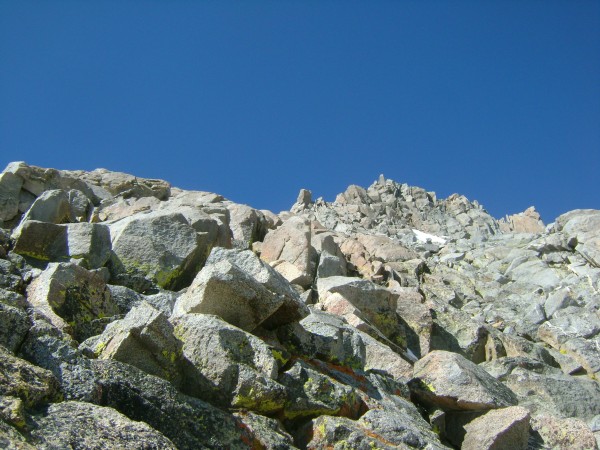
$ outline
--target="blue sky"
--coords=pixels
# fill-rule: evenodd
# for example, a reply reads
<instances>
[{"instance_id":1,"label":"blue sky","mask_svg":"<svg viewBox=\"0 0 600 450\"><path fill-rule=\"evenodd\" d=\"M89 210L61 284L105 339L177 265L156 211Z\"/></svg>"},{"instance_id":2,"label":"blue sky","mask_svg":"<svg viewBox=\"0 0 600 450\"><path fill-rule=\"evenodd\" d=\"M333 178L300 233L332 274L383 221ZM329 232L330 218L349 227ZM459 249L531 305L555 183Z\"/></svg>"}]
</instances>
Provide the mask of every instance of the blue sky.
<instances>
[{"instance_id":1,"label":"blue sky","mask_svg":"<svg viewBox=\"0 0 600 450\"><path fill-rule=\"evenodd\" d=\"M166 180L179 187L217 192L237 202L277 211L289 208L302 187L330 201L349 184L369 185L379 175L433 190L442 198L457 192L479 201L496 218L535 205L547 223L568 209L600 207L600 1L425 1L84 1L0 1L0 166L14 160L63 169L92 169L100 167Z\"/></svg>"}]
</instances>

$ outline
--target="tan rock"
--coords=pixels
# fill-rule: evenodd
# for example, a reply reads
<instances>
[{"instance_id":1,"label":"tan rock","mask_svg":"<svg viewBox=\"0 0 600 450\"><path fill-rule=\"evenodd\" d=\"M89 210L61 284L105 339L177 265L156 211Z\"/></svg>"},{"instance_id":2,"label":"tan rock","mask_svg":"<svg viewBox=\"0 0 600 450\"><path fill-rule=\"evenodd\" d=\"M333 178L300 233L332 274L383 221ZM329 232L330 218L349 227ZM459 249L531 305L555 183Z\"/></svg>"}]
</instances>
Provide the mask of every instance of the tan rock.
<instances>
[{"instance_id":1,"label":"tan rock","mask_svg":"<svg viewBox=\"0 0 600 450\"><path fill-rule=\"evenodd\" d=\"M305 276L295 278L295 283L307 288L311 285L315 275L317 258L317 254L311 243L310 221L299 217L292 217L278 228L267 233L263 241L261 248L261 259L269 263L272 263L279 260L284 260L294 265Z\"/></svg>"},{"instance_id":2,"label":"tan rock","mask_svg":"<svg viewBox=\"0 0 600 450\"><path fill-rule=\"evenodd\" d=\"M538 433L542 439L546 448L562 450L597 450L598 448L595 437L593 433L586 423L581 420L574 418L561 419L553 416L543 415L532 418L532 429Z\"/></svg>"},{"instance_id":3,"label":"tan rock","mask_svg":"<svg viewBox=\"0 0 600 450\"><path fill-rule=\"evenodd\" d=\"M526 450L528 444L530 415L528 409L516 406L491 411L480 417L474 420L465 426L466 434L465 438L462 444L462 450Z\"/></svg>"}]
</instances>

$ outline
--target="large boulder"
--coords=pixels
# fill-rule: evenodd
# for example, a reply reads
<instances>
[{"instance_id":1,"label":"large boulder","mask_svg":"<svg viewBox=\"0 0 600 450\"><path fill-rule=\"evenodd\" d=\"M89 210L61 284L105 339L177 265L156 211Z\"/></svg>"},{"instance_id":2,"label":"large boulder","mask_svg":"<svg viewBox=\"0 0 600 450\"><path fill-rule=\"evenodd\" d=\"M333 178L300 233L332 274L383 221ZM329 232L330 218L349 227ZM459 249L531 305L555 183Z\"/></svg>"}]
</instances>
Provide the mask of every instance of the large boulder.
<instances>
[{"instance_id":1,"label":"large boulder","mask_svg":"<svg viewBox=\"0 0 600 450\"><path fill-rule=\"evenodd\" d=\"M219 315L234 325L250 331L260 325L271 328L302 319L308 314L308 310L296 292L284 278L250 251L228 250L221 248L214 248L206 262L205 266L195 279L186 293L179 298L175 306L174 315L180 315L190 312L194 312Z\"/></svg>"},{"instance_id":2,"label":"large boulder","mask_svg":"<svg viewBox=\"0 0 600 450\"><path fill-rule=\"evenodd\" d=\"M490 411L465 426L466 434L461 449L466 450L498 450L502 449L521 450L526 450L528 447L530 415L528 410L522 407L514 406Z\"/></svg>"},{"instance_id":3,"label":"large boulder","mask_svg":"<svg viewBox=\"0 0 600 450\"><path fill-rule=\"evenodd\" d=\"M568 241L575 250L579 253L591 264L596 267L600 267L600 211L596 210L575 210L562 215L556 219L556 229L567 235Z\"/></svg>"},{"instance_id":4,"label":"large boulder","mask_svg":"<svg viewBox=\"0 0 600 450\"><path fill-rule=\"evenodd\" d=\"M132 420L145 422L171 440L177 448L218 448L247 449L253 442L255 436L240 421L229 414L198 399L184 395L169 382L163 379L146 373L131 365L113 360L90 360L81 356L69 338L42 318L37 318L22 348L24 355L34 363L52 372L60 382L65 399L82 401L113 408Z\"/></svg>"},{"instance_id":5,"label":"large boulder","mask_svg":"<svg viewBox=\"0 0 600 450\"><path fill-rule=\"evenodd\" d=\"M364 405L360 397L351 386L345 385L319 372L302 360L296 360L290 368L279 377L279 382L288 388L289 398L285 406L284 414L287 419L293 419L301 417L315 417L323 414L344 416L355 419L359 418L363 411Z\"/></svg>"},{"instance_id":6,"label":"large boulder","mask_svg":"<svg viewBox=\"0 0 600 450\"><path fill-rule=\"evenodd\" d=\"M75 215L72 211L68 191L60 189L52 189L44 192L38 196L24 216L21 223L23 223L28 220L34 220L57 224L68 223L76 221Z\"/></svg>"},{"instance_id":7,"label":"large boulder","mask_svg":"<svg viewBox=\"0 0 600 450\"><path fill-rule=\"evenodd\" d=\"M67 448L80 448L101 450L106 448L133 449L145 448L150 449L173 449L177 448L170 440L144 422L133 421L112 408L98 406L87 403L71 401L50 405L44 416L32 416L32 425L31 438L38 448L50 449Z\"/></svg>"},{"instance_id":8,"label":"large boulder","mask_svg":"<svg viewBox=\"0 0 600 450\"><path fill-rule=\"evenodd\" d=\"M309 287L312 283L315 276L318 258L317 252L311 244L311 230L310 221L299 217L291 217L278 228L267 233L261 245L261 259L269 263L274 264L277 270L276 262L280 261L284 261L292 265L298 269L300 275L295 275L292 279L288 278L288 280L305 287ZM286 272L283 272L285 277Z\"/></svg>"},{"instance_id":9,"label":"large boulder","mask_svg":"<svg viewBox=\"0 0 600 450\"><path fill-rule=\"evenodd\" d=\"M13 352L16 352L20 346L29 330L30 322L28 317L24 309L4 302L2 292L0 292L0 345Z\"/></svg>"},{"instance_id":10,"label":"large boulder","mask_svg":"<svg viewBox=\"0 0 600 450\"><path fill-rule=\"evenodd\" d=\"M181 343L173 336L173 327L166 316L143 300L140 304L131 309L124 319L111 322L105 329L102 334L88 339L80 347L91 355L100 359L113 359L136 366L145 372L171 381L174 385L180 386L181 378L179 371L181 355Z\"/></svg>"},{"instance_id":11,"label":"large boulder","mask_svg":"<svg viewBox=\"0 0 600 450\"><path fill-rule=\"evenodd\" d=\"M80 223L73 223L61 225L33 220L26 220L15 234L16 241L13 251L23 256L44 262L65 262L71 260L90 269L103 267L111 255L111 243L109 230L107 226L102 224Z\"/></svg>"},{"instance_id":12,"label":"large boulder","mask_svg":"<svg viewBox=\"0 0 600 450\"><path fill-rule=\"evenodd\" d=\"M177 290L189 285L204 262L210 249L204 239L187 221L184 216L178 213L163 213L159 211L145 214L138 214L109 224L114 255L111 260L110 268L115 284L123 284L138 290L145 280L166 289Z\"/></svg>"},{"instance_id":13,"label":"large boulder","mask_svg":"<svg viewBox=\"0 0 600 450\"><path fill-rule=\"evenodd\" d=\"M503 383L517 395L520 405L530 410L535 417L544 414L559 417L575 417L587 421L595 417L598 413L598 406L600 402L600 385L597 381L582 377L573 377L562 373L558 370L527 370L520 364L510 369L501 376Z\"/></svg>"},{"instance_id":14,"label":"large boulder","mask_svg":"<svg viewBox=\"0 0 600 450\"><path fill-rule=\"evenodd\" d=\"M112 300L109 289L101 275L70 263L52 263L27 287L27 294L28 302L38 311L46 317L54 326L71 334L77 341L82 341L101 332L112 317L121 313L120 309Z\"/></svg>"},{"instance_id":15,"label":"large boulder","mask_svg":"<svg viewBox=\"0 0 600 450\"><path fill-rule=\"evenodd\" d=\"M435 434L420 417L408 417L404 412L379 410L371 410L360 419L356 421L343 417L320 416L308 424L306 448L315 449L340 448L348 448L360 450L381 449L404 449L413 448L439 450L449 448L440 443Z\"/></svg>"},{"instance_id":16,"label":"large boulder","mask_svg":"<svg viewBox=\"0 0 600 450\"><path fill-rule=\"evenodd\" d=\"M576 418L561 418L545 415L541 415L533 418L531 426L535 433L537 433L542 442L543 448L548 448L564 450L597 450L598 446L593 432L585 422Z\"/></svg>"},{"instance_id":17,"label":"large boulder","mask_svg":"<svg viewBox=\"0 0 600 450\"><path fill-rule=\"evenodd\" d=\"M271 413L283 408L287 396L285 388L275 381L280 365L274 355L274 351L258 338L242 330L227 323L216 316L203 314L187 314L174 319L175 335L183 344L182 350L183 356L193 367L186 371L186 384L191 393L202 398L220 403L224 406L247 408L262 413Z\"/></svg>"},{"instance_id":18,"label":"large boulder","mask_svg":"<svg viewBox=\"0 0 600 450\"><path fill-rule=\"evenodd\" d=\"M400 349L405 350L407 346L406 336L396 311L397 305L397 295L385 288L377 285L370 281L357 278L336 276L317 280L317 286L320 303L327 305L330 297L338 295L357 308L356 315L374 327L388 339L390 345L396 345Z\"/></svg>"},{"instance_id":19,"label":"large boulder","mask_svg":"<svg viewBox=\"0 0 600 450\"><path fill-rule=\"evenodd\" d=\"M0 221L7 221L11 220L17 216L19 212L19 195L23 182L21 178L10 172L4 172L0 174Z\"/></svg>"},{"instance_id":20,"label":"large boulder","mask_svg":"<svg viewBox=\"0 0 600 450\"><path fill-rule=\"evenodd\" d=\"M363 332L351 326L340 316L312 309L311 314L298 323L290 324L278 330L279 339L294 353L299 354L310 359L317 359L356 370L371 370L381 372L397 379L406 379L412 375L412 365L389 347L385 345Z\"/></svg>"},{"instance_id":21,"label":"large boulder","mask_svg":"<svg viewBox=\"0 0 600 450\"><path fill-rule=\"evenodd\" d=\"M251 248L254 242L262 241L267 231L266 220L260 211L246 205L231 203L226 205L230 215L230 227L233 239L232 243L235 248L242 249L246 249Z\"/></svg>"},{"instance_id":22,"label":"large boulder","mask_svg":"<svg viewBox=\"0 0 600 450\"><path fill-rule=\"evenodd\" d=\"M61 396L60 387L58 381L53 374L49 371L34 365L20 358L13 356L0 345L0 396L8 396L20 398L28 408L41 405L60 400Z\"/></svg>"},{"instance_id":23,"label":"large boulder","mask_svg":"<svg viewBox=\"0 0 600 450\"><path fill-rule=\"evenodd\" d=\"M431 352L414 365L414 377L410 384L411 390L415 398L425 405L438 407L447 410L486 410L510 406L517 404L517 396L509 389L480 367L458 354L444 351L438 350Z\"/></svg>"},{"instance_id":24,"label":"large boulder","mask_svg":"<svg viewBox=\"0 0 600 450\"><path fill-rule=\"evenodd\" d=\"M276 295L243 271L237 266L226 260L204 267L185 294L180 297L175 306L174 316L190 313L214 314L220 316L226 321L247 331L252 331L260 325L283 304L283 298Z\"/></svg>"},{"instance_id":25,"label":"large boulder","mask_svg":"<svg viewBox=\"0 0 600 450\"><path fill-rule=\"evenodd\" d=\"M97 169L90 172L83 172L79 174L79 178L93 187L97 187L112 196L117 196L127 198L155 197L160 200L166 200L169 196L171 191L170 184L162 180L142 178L132 175L119 172L109 171L105 169Z\"/></svg>"}]
</instances>

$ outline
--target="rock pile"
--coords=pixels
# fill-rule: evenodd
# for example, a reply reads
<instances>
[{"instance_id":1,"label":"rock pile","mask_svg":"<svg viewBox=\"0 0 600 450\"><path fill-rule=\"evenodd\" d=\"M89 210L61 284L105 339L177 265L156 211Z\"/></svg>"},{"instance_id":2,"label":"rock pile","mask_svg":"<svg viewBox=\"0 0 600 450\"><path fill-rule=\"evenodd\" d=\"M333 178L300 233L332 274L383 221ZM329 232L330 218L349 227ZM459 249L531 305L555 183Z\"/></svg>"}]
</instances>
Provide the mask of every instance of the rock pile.
<instances>
[{"instance_id":1,"label":"rock pile","mask_svg":"<svg viewBox=\"0 0 600 450\"><path fill-rule=\"evenodd\" d=\"M10 164L0 175L0 448L247 449L407 449L495 449L596 449L600 428L600 210L571 210L546 227L534 209L496 221L478 204L456 194L444 200L422 189L380 178L367 189L352 185L330 204L303 189L289 212L276 214L233 203L214 193L178 190L167 183L99 169L91 172L44 169L19 162Z\"/></svg>"}]
</instances>

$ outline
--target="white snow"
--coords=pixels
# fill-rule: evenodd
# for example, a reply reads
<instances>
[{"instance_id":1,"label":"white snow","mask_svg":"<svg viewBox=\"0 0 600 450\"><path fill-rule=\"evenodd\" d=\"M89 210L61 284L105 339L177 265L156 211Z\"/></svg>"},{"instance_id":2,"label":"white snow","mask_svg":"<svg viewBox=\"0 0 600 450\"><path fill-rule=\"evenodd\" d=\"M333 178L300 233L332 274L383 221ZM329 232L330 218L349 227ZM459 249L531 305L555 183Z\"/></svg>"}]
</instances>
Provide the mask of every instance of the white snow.
<instances>
[{"instance_id":1,"label":"white snow","mask_svg":"<svg viewBox=\"0 0 600 450\"><path fill-rule=\"evenodd\" d=\"M412 229L413 232L418 240L425 243L429 241L430 242L439 244L443 245L446 243L446 239L430 234L421 231L416 229Z\"/></svg>"}]
</instances>

